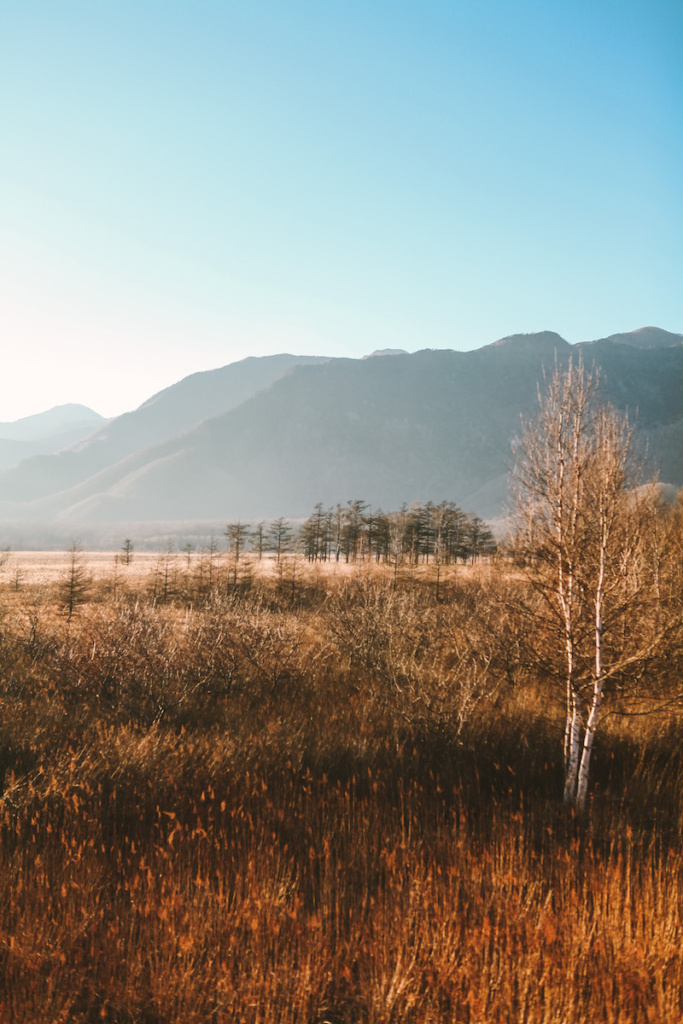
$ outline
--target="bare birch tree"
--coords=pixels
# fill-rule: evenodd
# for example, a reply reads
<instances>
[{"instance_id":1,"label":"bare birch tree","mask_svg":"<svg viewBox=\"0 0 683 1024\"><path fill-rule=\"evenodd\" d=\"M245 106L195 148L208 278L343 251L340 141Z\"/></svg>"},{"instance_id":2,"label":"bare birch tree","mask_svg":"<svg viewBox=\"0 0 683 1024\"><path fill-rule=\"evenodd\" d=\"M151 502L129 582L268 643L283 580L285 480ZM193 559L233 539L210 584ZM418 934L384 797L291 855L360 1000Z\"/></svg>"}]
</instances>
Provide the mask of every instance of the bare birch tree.
<instances>
[{"instance_id":1,"label":"bare birch tree","mask_svg":"<svg viewBox=\"0 0 683 1024\"><path fill-rule=\"evenodd\" d=\"M652 525L658 517L656 485L639 486L638 465L634 457L632 429L627 419L600 399L598 374L587 372L580 361L563 372L556 369L539 398L538 416L524 425L516 452L515 479L516 542L524 554L528 582L540 597L550 627L544 637L546 661L564 681L566 712L564 739L564 801L580 810L585 807L594 741L605 703L626 700L647 684L645 673L680 629L680 613L676 606L663 602L658 579L658 560L652 557Z\"/></svg>"}]
</instances>

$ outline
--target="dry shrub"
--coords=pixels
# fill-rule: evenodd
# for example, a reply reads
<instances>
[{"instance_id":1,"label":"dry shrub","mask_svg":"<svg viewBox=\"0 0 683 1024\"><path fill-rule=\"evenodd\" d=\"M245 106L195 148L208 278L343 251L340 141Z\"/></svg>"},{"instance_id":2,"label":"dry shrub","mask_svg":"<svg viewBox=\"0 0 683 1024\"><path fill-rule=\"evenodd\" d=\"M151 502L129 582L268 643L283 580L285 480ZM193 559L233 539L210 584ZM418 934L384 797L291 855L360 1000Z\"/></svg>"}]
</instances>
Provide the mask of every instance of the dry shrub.
<instances>
[{"instance_id":1,"label":"dry shrub","mask_svg":"<svg viewBox=\"0 0 683 1024\"><path fill-rule=\"evenodd\" d=\"M683 1013L683 958L680 950L683 800L680 724L677 718L610 721L597 754L592 814L579 822L558 803L560 721L524 653L523 626L514 619L504 577L451 578L448 603L417 583L394 587L391 574L344 581L317 573L296 580L306 600L296 607L277 579L239 594L214 596L190 610L182 597L154 608L140 594L116 600L111 592L67 623L44 604L23 606L9 594L0 631L0 762L4 780L0 811L0 1021L153 1024L301 1022L305 1024L402 1024L678 1020Z\"/></svg>"},{"instance_id":2,"label":"dry shrub","mask_svg":"<svg viewBox=\"0 0 683 1024\"><path fill-rule=\"evenodd\" d=\"M487 592L476 582L451 587L451 599L448 604L437 603L430 592L420 589L397 589L386 573L378 578L367 576L352 580L332 594L325 607L326 626L341 652L345 653L365 695L390 707L395 715L410 726L445 732L453 738L459 737L480 702L492 700L504 679L510 681L519 664L519 638L515 637L503 597L490 584Z\"/></svg>"}]
</instances>

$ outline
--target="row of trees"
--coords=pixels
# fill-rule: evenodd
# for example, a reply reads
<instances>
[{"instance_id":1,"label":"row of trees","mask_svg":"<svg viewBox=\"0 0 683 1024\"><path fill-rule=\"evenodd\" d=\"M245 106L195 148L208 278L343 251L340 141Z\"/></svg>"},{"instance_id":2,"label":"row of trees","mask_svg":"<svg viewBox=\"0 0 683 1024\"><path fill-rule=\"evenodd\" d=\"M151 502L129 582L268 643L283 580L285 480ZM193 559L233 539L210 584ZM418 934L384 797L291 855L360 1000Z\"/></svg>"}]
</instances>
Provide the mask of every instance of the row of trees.
<instances>
[{"instance_id":1,"label":"row of trees","mask_svg":"<svg viewBox=\"0 0 683 1024\"><path fill-rule=\"evenodd\" d=\"M263 521L251 528L241 521L229 523L226 532L229 553L237 560L247 551L255 552L260 560L265 552L275 553L278 560L287 552L301 552L309 562L345 562L370 560L400 564L434 563L444 565L477 560L494 552L496 547L490 528L476 515L464 512L453 502L404 504L399 510L385 513L381 509L373 512L364 500L350 500L344 505L340 504L326 509L318 502L313 513L297 530L284 518L275 519L267 526Z\"/></svg>"},{"instance_id":2,"label":"row of trees","mask_svg":"<svg viewBox=\"0 0 683 1024\"><path fill-rule=\"evenodd\" d=\"M494 552L496 547L491 531L479 517L465 513L452 502L413 504L391 513L372 512L367 503L357 500L325 510L320 502L314 512L297 530L288 519L279 518L267 524L262 521L253 526L241 521L228 523L225 531L226 553L215 536L198 552L188 543L178 553L171 545L158 556L150 577L150 590L155 600L164 603L180 594L197 599L208 596L217 587L242 588L250 584L254 555L260 561L266 553L275 555L280 582L295 589L297 572L296 559L283 557L296 554L310 562L372 562L390 564L396 572L399 567L429 563L437 567L436 587L439 595L440 567L475 561ZM126 567L133 561L133 543L127 538L115 564Z\"/></svg>"},{"instance_id":3,"label":"row of trees","mask_svg":"<svg viewBox=\"0 0 683 1024\"><path fill-rule=\"evenodd\" d=\"M440 565L474 562L495 552L496 544L489 526L478 515L463 512L454 502L444 501L439 504L414 502L393 512L373 511L364 500L350 500L326 509L318 502L312 515L297 529L291 520L281 517L269 522L261 521L253 525L238 520L228 523L225 532L228 552L236 565L247 552L261 560L265 554L274 554L279 562L283 555L291 553L303 554L309 562L353 562L371 560L395 565L429 563ZM213 536L208 545L196 554L210 565L219 552L219 539ZM134 545L127 537L117 558L119 564L126 566L133 561ZM186 544L180 553L190 562L196 551L191 544Z\"/></svg>"},{"instance_id":4,"label":"row of trees","mask_svg":"<svg viewBox=\"0 0 683 1024\"><path fill-rule=\"evenodd\" d=\"M417 564L430 561L439 564L454 564L460 561L476 560L495 551L495 542L488 526L477 515L464 513L455 503L444 501L439 504L417 502L393 512L371 511L365 502L356 500L327 509L317 503L314 512L301 527L298 537L301 549L309 561L345 561L371 559L380 562Z\"/></svg>"}]
</instances>

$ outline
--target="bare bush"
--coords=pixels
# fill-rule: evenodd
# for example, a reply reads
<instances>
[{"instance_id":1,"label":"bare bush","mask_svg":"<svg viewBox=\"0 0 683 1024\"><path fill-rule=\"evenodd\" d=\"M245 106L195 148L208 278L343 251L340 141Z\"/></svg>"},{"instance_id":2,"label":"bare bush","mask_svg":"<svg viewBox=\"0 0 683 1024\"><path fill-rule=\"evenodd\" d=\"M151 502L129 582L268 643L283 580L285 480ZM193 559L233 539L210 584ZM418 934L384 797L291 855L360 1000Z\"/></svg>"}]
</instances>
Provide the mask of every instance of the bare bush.
<instances>
[{"instance_id":1,"label":"bare bush","mask_svg":"<svg viewBox=\"0 0 683 1024\"><path fill-rule=\"evenodd\" d=\"M683 959L679 940L683 878L681 722L670 708L665 718L606 719L594 763L592 814L576 820L555 797L563 772L556 737L564 719L530 654L538 635L519 602L528 585L514 565L453 567L437 600L431 575L395 581L392 565L352 576L297 567L296 598L267 572L249 590L225 592L225 574L196 602L179 591L163 604L152 602L143 575L118 591L103 590L67 623L50 592L4 590L0 639L0 1020L86 1024L96 1020L193 1024L268 1021L403 1024L449 1020L488 1021L677 1020L683 999ZM672 601L680 591L674 574L662 574L659 585ZM667 525L661 551L677 542Z\"/></svg>"}]
</instances>

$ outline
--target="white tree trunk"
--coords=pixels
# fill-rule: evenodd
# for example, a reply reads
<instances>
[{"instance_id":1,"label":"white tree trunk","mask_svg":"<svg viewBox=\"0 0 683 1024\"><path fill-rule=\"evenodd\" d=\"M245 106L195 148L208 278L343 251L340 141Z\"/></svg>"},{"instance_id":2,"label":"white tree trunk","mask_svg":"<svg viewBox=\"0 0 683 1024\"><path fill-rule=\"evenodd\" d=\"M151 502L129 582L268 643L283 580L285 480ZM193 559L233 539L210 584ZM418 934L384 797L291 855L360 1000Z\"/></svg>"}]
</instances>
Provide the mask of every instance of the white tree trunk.
<instances>
[{"instance_id":1,"label":"white tree trunk","mask_svg":"<svg viewBox=\"0 0 683 1024\"><path fill-rule=\"evenodd\" d=\"M565 769L564 803L569 804L574 804L576 797L581 745L581 711L579 694L573 689L571 695L571 701L570 716L568 722L568 748Z\"/></svg>"},{"instance_id":2,"label":"white tree trunk","mask_svg":"<svg viewBox=\"0 0 683 1024\"><path fill-rule=\"evenodd\" d=\"M602 697L602 680L596 680L593 697L584 735L583 749L578 774L575 802L577 810L581 812L585 809L588 785L590 760L599 714Z\"/></svg>"},{"instance_id":3,"label":"white tree trunk","mask_svg":"<svg viewBox=\"0 0 683 1024\"><path fill-rule=\"evenodd\" d=\"M600 548L595 598L594 643L594 680L593 695L585 732L576 795L576 806L580 813L585 809L591 755L604 687L602 656L603 617L602 612L605 589L605 580L607 549L610 533L610 516L605 502L601 500L599 505L600 537Z\"/></svg>"}]
</instances>

